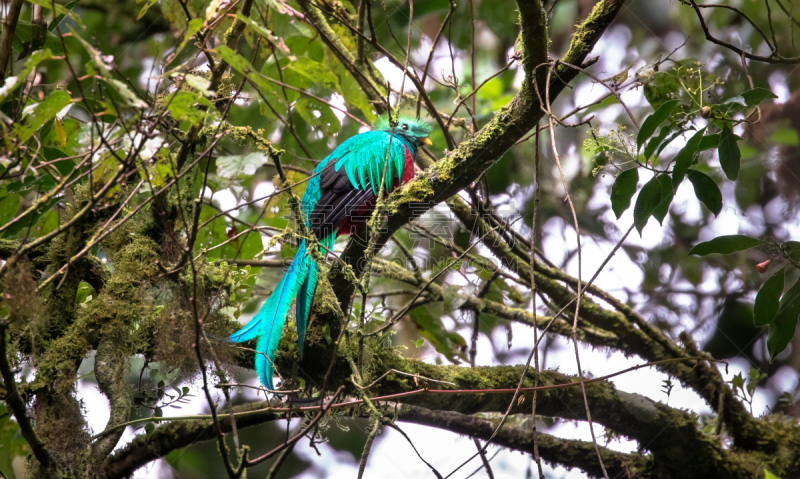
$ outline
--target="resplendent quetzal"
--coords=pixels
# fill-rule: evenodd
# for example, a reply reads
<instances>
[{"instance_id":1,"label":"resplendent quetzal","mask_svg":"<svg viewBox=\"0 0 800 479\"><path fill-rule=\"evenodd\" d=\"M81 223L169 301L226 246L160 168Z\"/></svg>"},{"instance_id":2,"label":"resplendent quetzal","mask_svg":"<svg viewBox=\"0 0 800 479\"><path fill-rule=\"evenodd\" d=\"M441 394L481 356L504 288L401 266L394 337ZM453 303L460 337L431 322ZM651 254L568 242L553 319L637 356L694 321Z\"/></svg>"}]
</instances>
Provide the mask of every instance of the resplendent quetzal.
<instances>
[{"instance_id":1,"label":"resplendent quetzal","mask_svg":"<svg viewBox=\"0 0 800 479\"><path fill-rule=\"evenodd\" d=\"M432 144L428 138L431 128L422 120L400 117L394 130L384 116L378 122L375 129L355 135L342 143L316 167L303 196L301 207L307 227L315 236L324 250L332 251L336 237L362 231L374 210L381 181L381 174L385 171L385 187L387 193L414 177L414 160L419 146ZM283 326L292 301L296 298L296 323L301 358L308 319L317 283L318 266L303 239L290 267L255 317L229 338L234 342L244 342L257 337L255 367L262 385L273 390L273 366Z\"/></svg>"}]
</instances>

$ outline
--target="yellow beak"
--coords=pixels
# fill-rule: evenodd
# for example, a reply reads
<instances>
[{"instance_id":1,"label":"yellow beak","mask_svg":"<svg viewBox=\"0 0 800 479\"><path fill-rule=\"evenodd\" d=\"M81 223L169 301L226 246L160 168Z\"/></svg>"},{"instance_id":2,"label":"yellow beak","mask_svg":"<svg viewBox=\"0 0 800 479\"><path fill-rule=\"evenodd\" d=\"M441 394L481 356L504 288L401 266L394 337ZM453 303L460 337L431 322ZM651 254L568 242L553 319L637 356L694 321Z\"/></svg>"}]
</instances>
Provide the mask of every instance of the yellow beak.
<instances>
[{"instance_id":1,"label":"yellow beak","mask_svg":"<svg viewBox=\"0 0 800 479\"><path fill-rule=\"evenodd\" d=\"M429 146L433 144L431 140L427 137L423 139L422 144L427 145Z\"/></svg>"}]
</instances>

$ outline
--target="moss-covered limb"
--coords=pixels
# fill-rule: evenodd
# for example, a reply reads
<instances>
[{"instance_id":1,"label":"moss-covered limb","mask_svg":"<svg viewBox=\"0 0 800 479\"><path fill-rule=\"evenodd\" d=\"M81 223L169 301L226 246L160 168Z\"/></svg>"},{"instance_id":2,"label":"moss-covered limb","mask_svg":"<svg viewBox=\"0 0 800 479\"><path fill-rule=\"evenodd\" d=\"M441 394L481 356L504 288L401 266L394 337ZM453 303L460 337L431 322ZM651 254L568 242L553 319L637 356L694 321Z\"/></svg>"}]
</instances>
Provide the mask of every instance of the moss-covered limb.
<instances>
[{"instance_id":1,"label":"moss-covered limb","mask_svg":"<svg viewBox=\"0 0 800 479\"><path fill-rule=\"evenodd\" d=\"M119 332L115 334L110 334L101 339L96 352L94 370L98 385L102 393L108 398L110 405L110 417L106 427L107 428L129 421L132 401L130 392L126 384L126 369L127 361L124 346L125 334L120 338ZM111 453L124 432L123 428L104 437L92 446L92 458L96 461L101 461Z\"/></svg>"},{"instance_id":2,"label":"moss-covered limb","mask_svg":"<svg viewBox=\"0 0 800 479\"><path fill-rule=\"evenodd\" d=\"M525 74L525 83L533 82L533 73L537 66L548 61L549 38L547 28L547 16L542 2L526 0L517 0L519 12L520 24L520 37L522 45L522 63ZM546 72L543 68L541 73L537 73L537 78L542 84L546 78Z\"/></svg>"},{"instance_id":3,"label":"moss-covered limb","mask_svg":"<svg viewBox=\"0 0 800 479\"><path fill-rule=\"evenodd\" d=\"M618 391L609 381L586 383L586 392L594 421L617 433L628 436L653 453L656 477L707 478L741 478L750 477L761 469L761 458L745 453L734 454L724 449L719 438L705 434L699 429L697 416L667 406L640 395ZM454 366L437 366L395 357L383 365L429 378L454 383L456 389L511 389L516 388L523 366L504 366L469 368ZM480 394L472 392L463 395L433 394L411 396L399 399L403 403L424 407L428 409L473 414L480 412L505 412L513 394ZM580 386L539 391L537 398L537 414L576 420L585 420L583 398ZM374 392L377 396L413 388L409 380L390 376ZM543 386L558 384L576 384L578 379L552 371L545 371L540 374L539 384ZM512 413L530 413L530 404L524 401L512 408ZM523 385L532 386L533 378L529 377Z\"/></svg>"},{"instance_id":4,"label":"moss-covered limb","mask_svg":"<svg viewBox=\"0 0 800 479\"><path fill-rule=\"evenodd\" d=\"M523 323L529 325L534 324L534 318L532 313L525 309L510 307L498 302L465 294L461 308L481 312L485 312L506 320ZM420 284L419 280L413 272L394 263L380 258L375 258L373 265L374 272L384 277L419 287L427 284L427 281ZM614 334L592 326L579 328L577 335L578 339L594 346L619 349L625 347ZM572 326L562 318L557 318L549 328L549 332L571 338L572 334ZM444 292L441 286L434 282L426 286L431 296L435 298L444 298ZM548 316L537 315L535 323L539 328L545 328L553 318Z\"/></svg>"},{"instance_id":5,"label":"moss-covered limb","mask_svg":"<svg viewBox=\"0 0 800 479\"><path fill-rule=\"evenodd\" d=\"M38 355L46 351L55 339L59 337L76 319L77 307L75 299L81 280L88 278L96 271L100 272L88 258L83 258L72 265L60 280L57 287L44 288L40 296L46 310L24 322L17 321L11 324L10 331L12 339L19 350L27 354L34 353ZM13 262L19 263L31 259L36 270L33 277L39 279L50 275L83 247L90 236L94 223L104 220L108 208L99 208L84 216L78 221L71 220L92 203L91 194L87 187L78 187L75 194L76 200L67 211L72 226L48 242L28 242L15 252L7 264L6 278L12 275L16 267ZM34 292L38 285L33 284Z\"/></svg>"},{"instance_id":6,"label":"moss-covered limb","mask_svg":"<svg viewBox=\"0 0 800 479\"><path fill-rule=\"evenodd\" d=\"M421 407L404 404L397 409L397 420L446 430L460 434L487 440L492 436L497 424L496 420L449 411L436 411ZM603 477L603 473L597 461L594 447L591 442L562 439L539 431L537 438L537 443L540 454L545 460L554 465L560 465L569 468L577 467L593 477ZM646 457L638 453L626 454L600 447L602 458L610 477L659 477L652 474L652 456ZM532 451L533 443L530 428L505 425L492 440L494 444L527 454Z\"/></svg>"},{"instance_id":7,"label":"moss-covered limb","mask_svg":"<svg viewBox=\"0 0 800 479\"><path fill-rule=\"evenodd\" d=\"M187 447L196 442L216 439L216 433L210 420L191 420L183 421L169 422L158 427L150 434L137 436L134 440L107 458L102 466L103 476L107 479L114 479L128 477L137 469L152 461L165 456L171 452ZM261 412L236 418L236 426L240 429L281 419L284 415L271 412ZM271 406L268 402L256 402L233 408L235 413L253 411ZM230 417L226 415L220 415L219 424L223 433L229 433L231 429Z\"/></svg>"},{"instance_id":8,"label":"moss-covered limb","mask_svg":"<svg viewBox=\"0 0 800 479\"><path fill-rule=\"evenodd\" d=\"M110 479L126 476L148 463L194 442L212 440L215 436L208 420L191 420L164 424L148 435L142 435L108 458L104 465L104 475ZM435 411L418 406L400 405L397 411L397 420L450 430L455 433L468 435L486 440L490 437L495 425L495 420L448 411ZM554 464L580 468L593 475L597 467L592 443L559 439L549 435L539 433L539 446L545 458ZM606 466L614 471L631 471L631 477L648 477L640 473L648 470L653 459L636 454L623 454L600 448ZM531 442L530 431L519 427L505 426L494 439L493 443L525 453L530 452ZM282 419L282 413L260 412L256 414L237 418L237 427L244 428ZM269 402L258 402L234 408L235 413L252 411L269 407ZM221 427L225 433L231 432L230 423L227 417L221 419Z\"/></svg>"},{"instance_id":9,"label":"moss-covered limb","mask_svg":"<svg viewBox=\"0 0 800 479\"><path fill-rule=\"evenodd\" d=\"M384 113L387 109L383 95L385 88L381 76L374 67L369 59L365 61L358 61L344 43L340 35L333 30L320 9L314 6L307 0L297 0L307 18L325 43L338 58L351 75L355 78L370 101L379 113Z\"/></svg>"},{"instance_id":10,"label":"moss-covered limb","mask_svg":"<svg viewBox=\"0 0 800 479\"><path fill-rule=\"evenodd\" d=\"M27 407L17 390L14 374L9 367L8 359L8 354L6 346L7 337L5 325L0 323L0 375L3 381L5 392L4 399L19 424L21 434L29 444L34 455L41 465L46 467L52 464L52 460L49 452L45 447L32 425L27 413Z\"/></svg>"},{"instance_id":11,"label":"moss-covered limb","mask_svg":"<svg viewBox=\"0 0 800 479\"><path fill-rule=\"evenodd\" d=\"M694 367L699 378L709 378L706 389L699 394L704 397L714 398L722 403L720 414L723 422L734 440L734 445L739 448L756 451L764 456L765 460L771 463L770 470L779 475L794 477L800 477L800 430L795 423L789 425L779 416L769 416L765 418L755 418L750 415L725 382L718 369L709 362L701 362ZM679 336L690 355L703 356L712 359L711 355L699 349L689 334L683 331Z\"/></svg>"},{"instance_id":12,"label":"moss-covered limb","mask_svg":"<svg viewBox=\"0 0 800 479\"><path fill-rule=\"evenodd\" d=\"M158 247L150 240L138 234L133 236L129 244L120 246L118 250L110 250L109 254L116 268L97 297L80 308L75 321L50 346L38 362L36 379L29 386L31 390L55 388L62 393L70 391L72 387L77 363L92 349L97 345L101 335L114 332L120 334L129 332L132 324L143 316L153 312L153 305L141 283L160 274L155 261L158 257ZM74 304L75 293L71 292L70 304Z\"/></svg>"},{"instance_id":13,"label":"moss-covered limb","mask_svg":"<svg viewBox=\"0 0 800 479\"><path fill-rule=\"evenodd\" d=\"M21 240L12 240L0 238L0 258L7 259L19 250L23 244ZM29 251L27 255L28 259L38 265L37 260L45 260L41 265L46 266L46 260L47 250L46 245L40 245L40 246Z\"/></svg>"},{"instance_id":14,"label":"moss-covered limb","mask_svg":"<svg viewBox=\"0 0 800 479\"><path fill-rule=\"evenodd\" d=\"M694 415L668 407L642 396L616 391L611 383L603 381L586 384L586 392L594 420L610 430L633 438L656 455L656 461L665 472L686 474L681 477L741 477L737 471L746 462L745 470L749 476L756 469L755 460L749 453L731 454L723 449L719 438L708 436L701 431ZM365 345L373 378L393 369L419 375L418 382L425 385L425 378L456 384L445 389L469 390L459 394L422 394L405 397L399 401L436 410L453 410L465 414L484 412L504 412L512 398L512 393L484 394L474 391L484 389L515 389L523 370L523 366L502 366L469 368L433 365L407 359L379 344L370 341ZM539 385L572 384L572 387L539 391L537 409L541 414L579 420L585 419L583 397L575 378L552 371L542 372ZM390 374L368 390L374 397L406 392L419 388L414 380L407 377ZM345 383L352 373L347 360L348 351L341 349L333 366L329 382L333 384ZM313 381L320 382L325 373L316 361L305 360L302 366ZM278 354L278 368L288 369L292 365L287 355ZM514 413L529 413L529 404L515 404ZM324 344L306 345L308 351L326 349ZM532 378L526 378L525 386L532 386ZM427 383L432 388L442 387L437 383ZM327 370L327 360L321 365ZM766 460L763 454L758 460Z\"/></svg>"},{"instance_id":15,"label":"moss-covered limb","mask_svg":"<svg viewBox=\"0 0 800 479\"><path fill-rule=\"evenodd\" d=\"M586 296L581 299L581 318L596 326L617 336L623 346L621 350L638 355L650 361L699 355L687 351L676 344L632 309L596 286L589 286L587 291L611 304L617 311L606 310ZM768 449L775 450L780 446L780 442L763 423L750 415L721 377L716 369L707 365L698 368L681 363L667 363L659 368L679 378L682 383L698 392L715 410L722 399L723 409L723 419L737 446L752 449L763 449L768 443ZM450 208L468 230L484 238L483 242L504 264L521 276L523 280L530 282L529 255L511 247L500 235L492 231L491 225L459 197L454 197L447 201ZM546 266L536 261L536 286L560 305L565 305L574 298L578 280L560 270ZM571 286L573 290L563 287L561 283ZM583 282L582 289L588 284Z\"/></svg>"}]
</instances>

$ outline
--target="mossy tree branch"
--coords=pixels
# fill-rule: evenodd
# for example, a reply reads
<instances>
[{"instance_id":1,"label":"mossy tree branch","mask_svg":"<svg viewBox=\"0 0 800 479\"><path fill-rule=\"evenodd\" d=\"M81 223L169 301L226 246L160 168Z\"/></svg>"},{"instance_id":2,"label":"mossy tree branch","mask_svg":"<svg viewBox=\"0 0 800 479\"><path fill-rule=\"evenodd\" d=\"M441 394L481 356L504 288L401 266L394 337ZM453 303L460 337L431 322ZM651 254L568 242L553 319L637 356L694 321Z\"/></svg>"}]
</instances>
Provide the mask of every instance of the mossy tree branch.
<instances>
[{"instance_id":1,"label":"mossy tree branch","mask_svg":"<svg viewBox=\"0 0 800 479\"><path fill-rule=\"evenodd\" d=\"M498 422L494 419L473 416L451 411L436 411L418 406L402 405L397 410L398 420L440 429L485 440L489 440ZM562 439L539 431L536 438L539 452L543 459L554 465L560 465L569 468L576 467L594 477L602 477L603 473L597 460L593 443L584 441ZM652 477L653 458L634 453L628 454L616 452L604 447L599 447L605 467L612 477ZM492 440L494 444L527 454L533 449L533 437L531 431L527 428L505 425Z\"/></svg>"},{"instance_id":2,"label":"mossy tree branch","mask_svg":"<svg viewBox=\"0 0 800 479\"><path fill-rule=\"evenodd\" d=\"M636 455L619 455L603 450L604 458L610 457L614 466L640 472L642 477L677 478L749 478L763 466L757 455L735 454L724 449L716 438L699 431L696 415L666 406L640 395L619 391L608 381L588 382L586 388L595 421L616 432L636 440L653 455L646 459ZM442 428L463 434L488 437L494 429L492 414L488 418L474 418L472 414L504 412L513 393L489 394L466 392L457 394L422 394L396 399L404 405L398 408L398 419L421 423L440 423ZM208 420L190 420L165 424L149 435L139 437L106 460L104 468L109 477L120 477L151 461L198 440L210 440L216 437ZM514 389L522 371L522 366L505 366L470 368L432 365L395 357L385 361L384 367L394 366L427 378L452 382L454 389ZM540 373L539 385L543 386L566 385L572 386L539 391L537 409L542 415L573 420L583 420L583 397L576 378L551 371ZM579 456L580 451L587 451L578 466L591 473L596 467L592 444L544 438L540 446L562 459ZM270 403L260 402L234 408L235 413L251 412L237 418L237 427L242 428L283 418L283 414L270 409ZM418 389L408 377L390 375L369 391L377 396ZM502 431L496 438L498 444L521 449L530 442L530 433L511 427ZM530 396L527 392L511 412L528 414ZM219 422L223 431L230 431L229 417L220 417ZM340 357L341 368L348 368L346 358ZM526 379L526 387L532 384L532 377ZM563 451L570 451L571 456L562 456Z\"/></svg>"},{"instance_id":3,"label":"mossy tree branch","mask_svg":"<svg viewBox=\"0 0 800 479\"><path fill-rule=\"evenodd\" d=\"M115 354L122 346L119 341L112 335L106 335L99 343L95 357L94 373L101 391L108 399L110 404L110 416L106 428L112 427L127 421L130 417L131 409L131 394L127 387L125 379L126 367L125 354ZM101 460L109 455L116 446L125 429L121 429L104 437L93 445L92 452L96 460Z\"/></svg>"},{"instance_id":4,"label":"mossy tree branch","mask_svg":"<svg viewBox=\"0 0 800 479\"><path fill-rule=\"evenodd\" d=\"M213 440L214 436L208 420L193 420L165 424L156 429L151 435L139 437L109 458L104 465L104 472L109 479L123 477L148 463L194 442ZM395 409L392 404L387 404L399 421L423 425L483 439L489 439L496 423L492 418L477 417L450 411L435 411L418 406L400 405ZM583 441L562 439L541 432L538 437L540 451L544 458L553 464L579 468L592 475L598 475L599 467L595 459L593 444ZM652 457L644 457L638 454L624 454L601 448L606 467L615 474L627 471L634 477L655 477L646 473L652 466ZM500 446L526 453L530 451L532 440L531 431L515 426L505 426L492 442ZM265 411L246 417L238 417L237 427L245 428L285 419L282 414ZM268 402L258 402L235 408L236 414L270 407ZM226 433L231 431L229 418L223 418L220 424Z\"/></svg>"},{"instance_id":5,"label":"mossy tree branch","mask_svg":"<svg viewBox=\"0 0 800 479\"><path fill-rule=\"evenodd\" d=\"M581 289L609 303L616 311L604 309L589 297L583 296L581 300L581 318L593 325L618 337L624 351L630 352L650 361L693 356L697 354L680 347L631 308L599 288L582 281ZM724 422L738 446L754 450L766 448L775 452L783 447L781 441L767 425L750 415L725 382L716 369L705 364L698 367L673 362L659 366L663 371L676 377L685 385L695 390L712 408L717 409L722 404L721 414ZM479 213L472 209L460 197L453 197L447 202L451 209L468 230L483 238L484 245L527 282L531 282L530 273L527 267L531 260L530 256L520 248L512 248ZM578 279L534 260L537 288L562 307L574 300Z\"/></svg>"}]
</instances>

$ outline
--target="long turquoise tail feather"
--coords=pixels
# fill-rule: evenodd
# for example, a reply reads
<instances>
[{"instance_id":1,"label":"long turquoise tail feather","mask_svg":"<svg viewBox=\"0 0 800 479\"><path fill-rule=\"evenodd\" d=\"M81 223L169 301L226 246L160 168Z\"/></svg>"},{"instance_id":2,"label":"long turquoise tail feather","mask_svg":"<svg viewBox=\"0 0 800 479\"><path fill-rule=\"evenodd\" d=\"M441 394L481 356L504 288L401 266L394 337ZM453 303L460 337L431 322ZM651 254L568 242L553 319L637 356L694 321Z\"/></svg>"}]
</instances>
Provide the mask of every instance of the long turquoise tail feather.
<instances>
[{"instance_id":1,"label":"long turquoise tail feather","mask_svg":"<svg viewBox=\"0 0 800 479\"><path fill-rule=\"evenodd\" d=\"M401 117L393 130L386 119L381 119L374 130L356 135L346 140L321 162L317 166L306 188L301 205L307 226L326 249L332 250L336 237L364 228L374 206L383 175L387 192L408 181L414 176L414 157L419 146L431 144L427 137L432 129L420 120ZM296 325L298 333L299 351L302 359L304 341L319 275L319 266L303 240L292 264L255 317L229 338L234 342L244 342L257 338L255 367L262 385L274 390L273 380L274 365L281 334L291 303L296 300Z\"/></svg>"}]
</instances>

